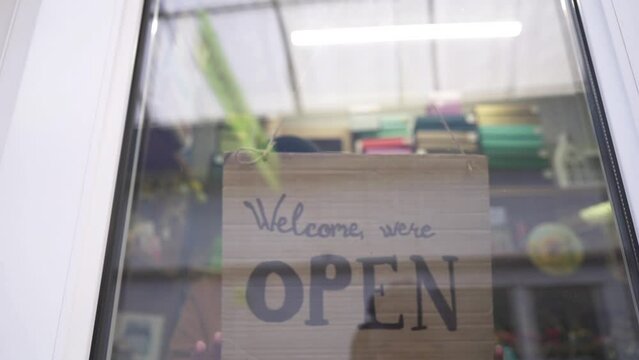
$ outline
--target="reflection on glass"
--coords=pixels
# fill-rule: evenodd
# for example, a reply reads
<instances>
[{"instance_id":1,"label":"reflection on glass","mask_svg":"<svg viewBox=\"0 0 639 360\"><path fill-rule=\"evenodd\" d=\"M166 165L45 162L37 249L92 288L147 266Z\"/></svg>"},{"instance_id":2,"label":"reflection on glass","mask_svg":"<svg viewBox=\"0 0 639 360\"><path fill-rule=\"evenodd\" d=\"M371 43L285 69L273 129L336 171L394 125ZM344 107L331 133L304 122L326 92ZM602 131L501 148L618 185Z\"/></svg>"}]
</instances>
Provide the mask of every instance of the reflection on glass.
<instances>
[{"instance_id":1,"label":"reflection on glass","mask_svg":"<svg viewBox=\"0 0 639 360\"><path fill-rule=\"evenodd\" d=\"M559 2L479 0L206 1L164 0L152 52L147 109L129 228L125 236L125 255L113 334L111 359L218 359L226 346L234 346L224 335L222 316L222 251L222 172L225 153L244 149L253 159L262 160L262 149L274 144L274 152L312 153L323 152L396 155L421 154L484 154L488 160L490 184L493 343L490 350L495 359L635 359L639 354L638 329L619 237L610 203L582 83L576 71L577 58L569 41L574 30L568 26ZM370 358L369 350L391 339L371 337L364 330L353 328L349 351L337 354L326 348L309 350L304 358L347 359ZM408 343L390 346L392 353L376 352L377 358L416 358ZM377 308L399 306L387 302L404 288L388 285L386 297L376 297ZM271 178L270 165L260 165L263 178ZM249 358L269 358L268 349Z\"/></svg>"}]
</instances>

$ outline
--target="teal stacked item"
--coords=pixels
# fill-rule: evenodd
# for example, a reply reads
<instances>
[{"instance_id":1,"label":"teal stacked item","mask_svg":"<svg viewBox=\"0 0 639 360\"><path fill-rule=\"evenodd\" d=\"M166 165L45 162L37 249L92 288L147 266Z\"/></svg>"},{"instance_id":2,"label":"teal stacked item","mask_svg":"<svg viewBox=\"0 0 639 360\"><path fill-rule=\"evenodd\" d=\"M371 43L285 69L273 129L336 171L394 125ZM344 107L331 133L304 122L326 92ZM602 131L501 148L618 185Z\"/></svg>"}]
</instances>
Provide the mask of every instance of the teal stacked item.
<instances>
[{"instance_id":1,"label":"teal stacked item","mask_svg":"<svg viewBox=\"0 0 639 360\"><path fill-rule=\"evenodd\" d=\"M378 136L378 131L380 130L357 130L352 132L355 141L362 139L373 138L377 138Z\"/></svg>"},{"instance_id":2,"label":"teal stacked item","mask_svg":"<svg viewBox=\"0 0 639 360\"><path fill-rule=\"evenodd\" d=\"M382 118L377 123L377 127L357 131L353 131L356 139L377 138L395 138L399 137L406 138L410 138L411 131L409 123L406 119L398 118Z\"/></svg>"},{"instance_id":3,"label":"teal stacked item","mask_svg":"<svg viewBox=\"0 0 639 360\"><path fill-rule=\"evenodd\" d=\"M479 148L477 128L471 119L462 114L448 114L444 115L430 115L417 118L415 124L415 139L418 152L429 153L456 153L460 152L460 148L467 153L477 153Z\"/></svg>"},{"instance_id":4,"label":"teal stacked item","mask_svg":"<svg viewBox=\"0 0 639 360\"><path fill-rule=\"evenodd\" d=\"M461 131L476 131L476 125L472 119L463 114L456 115L430 115L418 117L415 124L415 130L446 130L444 123L452 130Z\"/></svg>"},{"instance_id":5,"label":"teal stacked item","mask_svg":"<svg viewBox=\"0 0 639 360\"><path fill-rule=\"evenodd\" d=\"M380 127L377 132L376 135L377 138L385 138L406 137L410 137L410 131L408 121L404 119L386 118L380 120Z\"/></svg>"},{"instance_id":6,"label":"teal stacked item","mask_svg":"<svg viewBox=\"0 0 639 360\"><path fill-rule=\"evenodd\" d=\"M376 129L368 129L361 131L354 131L353 136L355 143L355 148L356 152L363 152L363 144L368 143L376 143L375 140L396 140L401 142L401 152L404 153L408 147L408 149L412 150L412 141L410 123L407 119L399 117L388 117L378 120ZM388 146L384 146L384 150L388 148Z\"/></svg>"},{"instance_id":7,"label":"teal stacked item","mask_svg":"<svg viewBox=\"0 0 639 360\"><path fill-rule=\"evenodd\" d=\"M533 110L521 106L513 107L492 105L491 112L477 113L479 109L475 110L479 124L478 128L481 147L484 154L488 157L489 165L492 169L531 170L539 170L547 168L549 164L548 154L537 116Z\"/></svg>"}]
</instances>

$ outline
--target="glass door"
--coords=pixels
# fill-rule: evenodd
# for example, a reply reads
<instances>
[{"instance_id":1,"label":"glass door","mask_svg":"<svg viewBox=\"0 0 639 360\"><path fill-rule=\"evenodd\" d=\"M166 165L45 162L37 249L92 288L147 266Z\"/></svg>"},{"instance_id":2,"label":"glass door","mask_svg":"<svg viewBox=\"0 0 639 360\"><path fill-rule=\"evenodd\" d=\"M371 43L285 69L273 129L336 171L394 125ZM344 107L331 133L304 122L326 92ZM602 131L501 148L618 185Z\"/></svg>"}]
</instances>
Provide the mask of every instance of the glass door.
<instances>
[{"instance_id":1,"label":"glass door","mask_svg":"<svg viewBox=\"0 0 639 360\"><path fill-rule=\"evenodd\" d=\"M130 360L191 359L343 359L444 357L458 359L635 359L639 354L639 332L634 299L637 276L632 225L621 211L626 201L620 181L612 176L618 165L606 141L609 135L599 97L575 2L512 0L168 0L148 1L138 59L92 349L92 358ZM379 239L399 238L387 246L398 261L365 255L374 242L355 244L363 255L325 259L302 255L318 246L326 253L340 253L342 245L316 240L370 236L365 224L371 217L384 220ZM417 272L409 287L379 280L404 269ZM273 262L292 255L286 237L303 237L299 263ZM282 186L274 203L254 198L250 188ZM455 164L462 157L470 170L486 173L475 183L460 175ZM398 221L419 212L438 219L444 210L449 217L429 224ZM254 222L250 230L236 230L235 215L241 210ZM466 255L421 261L440 247ZM316 213L308 203L296 206L293 194L314 193ZM378 209L361 216L361 201L383 199ZM485 236L484 247L458 240ZM463 267L467 258L477 262L479 271ZM244 193L248 200L234 208L233 201ZM453 234L442 246L435 239ZM280 204L289 218L277 214Z\"/></svg>"}]
</instances>

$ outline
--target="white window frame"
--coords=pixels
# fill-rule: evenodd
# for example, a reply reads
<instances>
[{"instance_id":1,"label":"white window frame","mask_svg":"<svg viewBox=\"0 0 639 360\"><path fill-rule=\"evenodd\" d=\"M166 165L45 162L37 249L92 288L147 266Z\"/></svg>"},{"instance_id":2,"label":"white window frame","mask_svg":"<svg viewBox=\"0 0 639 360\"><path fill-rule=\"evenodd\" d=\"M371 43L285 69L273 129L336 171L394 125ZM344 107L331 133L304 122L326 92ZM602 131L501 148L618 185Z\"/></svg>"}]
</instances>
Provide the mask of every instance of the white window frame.
<instances>
[{"instance_id":1,"label":"white window frame","mask_svg":"<svg viewBox=\"0 0 639 360\"><path fill-rule=\"evenodd\" d=\"M10 116L1 120L6 131L0 154L0 317L0 359L64 360L87 359L89 354L116 178L141 17L142 0L104 0L84 1L62 0L17 0L11 27L6 39L21 39L20 44L28 47L24 53L19 51L24 47L11 45L3 58L2 90L16 92ZM22 77L10 76L22 68ZM22 55L24 61L13 61ZM19 25L32 22L32 27Z\"/></svg>"}]
</instances>

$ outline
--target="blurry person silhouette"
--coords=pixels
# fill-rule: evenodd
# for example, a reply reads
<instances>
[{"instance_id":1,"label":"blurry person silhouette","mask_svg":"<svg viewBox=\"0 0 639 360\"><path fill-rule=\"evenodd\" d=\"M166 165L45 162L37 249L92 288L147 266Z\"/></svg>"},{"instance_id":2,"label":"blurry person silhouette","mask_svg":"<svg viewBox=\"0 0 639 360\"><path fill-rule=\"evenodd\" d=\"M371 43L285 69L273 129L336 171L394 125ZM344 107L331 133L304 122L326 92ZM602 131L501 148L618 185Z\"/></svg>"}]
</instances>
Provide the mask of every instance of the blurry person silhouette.
<instances>
[{"instance_id":1,"label":"blurry person silhouette","mask_svg":"<svg viewBox=\"0 0 639 360\"><path fill-rule=\"evenodd\" d=\"M187 297L183 305L175 328L170 341L169 359L176 360L180 359L201 360L221 359L222 332L221 325L221 306L222 280L220 274L211 274L203 277L192 283L188 291ZM318 147L311 141L294 136L280 136L275 139L274 151L282 153L310 153L319 151Z\"/></svg>"}]
</instances>

